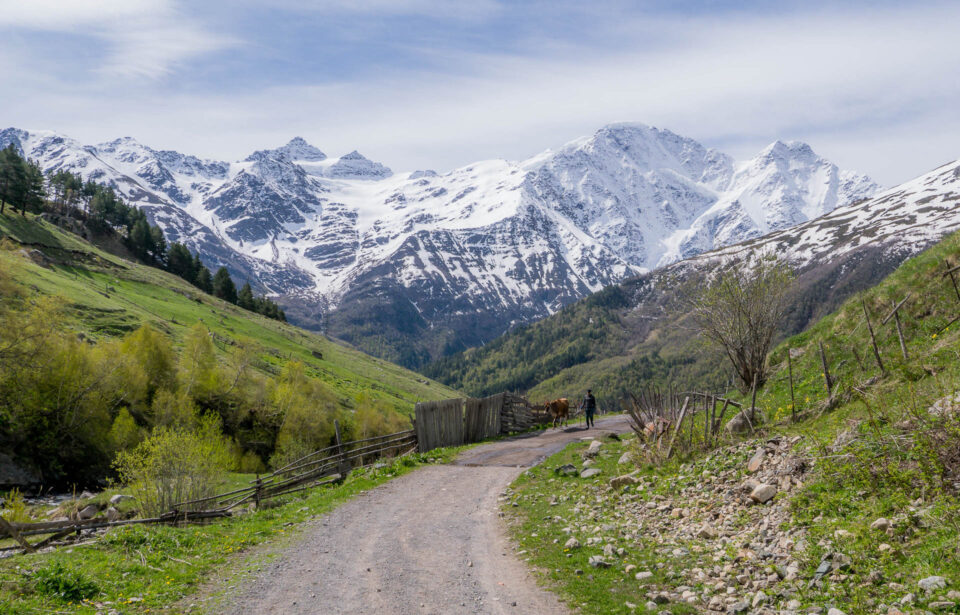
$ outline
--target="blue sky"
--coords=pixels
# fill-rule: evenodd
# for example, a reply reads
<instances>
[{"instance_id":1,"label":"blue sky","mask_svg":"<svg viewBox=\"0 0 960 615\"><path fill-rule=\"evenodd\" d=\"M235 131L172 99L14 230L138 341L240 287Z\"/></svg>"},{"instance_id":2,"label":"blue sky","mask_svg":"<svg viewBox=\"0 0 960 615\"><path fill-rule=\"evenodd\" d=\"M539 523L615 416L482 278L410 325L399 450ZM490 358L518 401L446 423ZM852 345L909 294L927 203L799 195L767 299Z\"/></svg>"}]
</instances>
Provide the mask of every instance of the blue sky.
<instances>
[{"instance_id":1,"label":"blue sky","mask_svg":"<svg viewBox=\"0 0 960 615\"><path fill-rule=\"evenodd\" d=\"M398 170L432 168L443 171L483 158L523 158L591 132L610 122L637 121L668 128L745 159L775 139L801 139L845 167L867 172L886 185L898 183L960 155L960 52L956 32L960 17L958 3L676 2L542 2L387 0L179 2L171 0L0 0L0 78L6 87L0 107L0 125L57 130L89 143L130 135L152 146L230 160L301 135L333 156L356 149Z\"/></svg>"}]
</instances>

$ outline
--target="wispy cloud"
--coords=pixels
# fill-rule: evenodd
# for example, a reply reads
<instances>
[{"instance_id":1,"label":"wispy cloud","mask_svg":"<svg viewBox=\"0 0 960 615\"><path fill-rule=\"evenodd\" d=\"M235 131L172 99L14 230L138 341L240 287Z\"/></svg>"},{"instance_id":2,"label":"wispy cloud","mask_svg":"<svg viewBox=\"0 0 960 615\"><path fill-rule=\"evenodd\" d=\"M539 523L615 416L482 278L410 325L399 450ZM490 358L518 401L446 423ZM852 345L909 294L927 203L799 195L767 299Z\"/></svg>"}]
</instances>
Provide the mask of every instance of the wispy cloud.
<instances>
[{"instance_id":1,"label":"wispy cloud","mask_svg":"<svg viewBox=\"0 0 960 615\"><path fill-rule=\"evenodd\" d=\"M137 77L156 78L169 74L177 65L205 53L221 49L237 43L235 38L209 32L183 15L175 4L168 0L71 0L67 2L52 0L0 0L0 30L21 30L65 34L96 40L104 46L101 63L91 69L104 75L125 78Z\"/></svg>"},{"instance_id":2,"label":"wispy cloud","mask_svg":"<svg viewBox=\"0 0 960 615\"><path fill-rule=\"evenodd\" d=\"M333 154L358 149L398 169L431 167L442 170L487 157L522 158L615 121L640 121L668 128L745 157L775 139L802 139L844 166L870 173L885 184L901 181L960 155L960 118L955 102L960 96L960 47L955 44L954 24L960 21L960 7L944 4L846 8L794 6L789 13L612 11L592 13L588 29L576 27L587 16L581 8L567 15L551 14L547 4L490 3L482 17L444 16L451 4L430 0L389 8L380 0L351 5L336 0L275 23L259 12L253 28L229 30L230 20L213 20L223 32L198 25L204 20L182 18L174 5L156 0L133 10L126 1L108 28L110 53L97 67L112 76L177 74L143 88L58 86L55 78L34 79L21 97L4 103L14 123L62 130L91 141L130 133L152 144L220 158L236 158L299 133ZM53 29L56 22L29 15L0 17L0 24ZM199 71L187 67L240 37L246 42L233 54L218 54ZM349 37L338 36L339 21L330 26L332 14L362 21ZM416 31L426 15L439 16L428 31ZM266 38L250 41L256 32L270 33Z\"/></svg>"}]
</instances>

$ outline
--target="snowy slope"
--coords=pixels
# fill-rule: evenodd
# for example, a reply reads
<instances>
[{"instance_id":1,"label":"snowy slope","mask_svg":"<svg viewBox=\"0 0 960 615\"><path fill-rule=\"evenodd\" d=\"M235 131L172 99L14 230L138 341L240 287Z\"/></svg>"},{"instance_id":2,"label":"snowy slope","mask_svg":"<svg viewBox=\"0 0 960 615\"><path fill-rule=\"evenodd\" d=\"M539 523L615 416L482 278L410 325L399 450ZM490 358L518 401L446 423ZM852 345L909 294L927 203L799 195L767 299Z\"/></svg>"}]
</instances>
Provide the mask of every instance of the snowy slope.
<instances>
[{"instance_id":1,"label":"snowy slope","mask_svg":"<svg viewBox=\"0 0 960 615\"><path fill-rule=\"evenodd\" d=\"M807 270L841 261L850 254L868 250L877 258L899 262L940 240L946 235L960 229L960 159L898 186L880 192L868 199L834 209L815 219L744 242L699 255L674 266L710 270L719 262L739 261L757 254L777 254L787 259L799 270Z\"/></svg>"},{"instance_id":2,"label":"snowy slope","mask_svg":"<svg viewBox=\"0 0 960 615\"><path fill-rule=\"evenodd\" d=\"M305 325L322 311L332 331L362 345L367 336L392 338L376 342L392 348L405 338L443 329L425 351L432 356L491 339L513 324L545 316L577 298L635 274L709 250L792 226L872 194L878 188L868 177L841 170L801 143L774 143L753 159L743 162L668 131L637 124L618 124L521 162L484 161L442 174L429 171L398 173L353 151L335 159L298 137L278 149L260 150L235 163L205 160L175 152L154 150L127 137L90 147L51 132L0 131L0 147L13 142L47 171L64 168L113 185L130 201L143 205L152 219L215 265L223 264L283 298Z\"/></svg>"}]
</instances>

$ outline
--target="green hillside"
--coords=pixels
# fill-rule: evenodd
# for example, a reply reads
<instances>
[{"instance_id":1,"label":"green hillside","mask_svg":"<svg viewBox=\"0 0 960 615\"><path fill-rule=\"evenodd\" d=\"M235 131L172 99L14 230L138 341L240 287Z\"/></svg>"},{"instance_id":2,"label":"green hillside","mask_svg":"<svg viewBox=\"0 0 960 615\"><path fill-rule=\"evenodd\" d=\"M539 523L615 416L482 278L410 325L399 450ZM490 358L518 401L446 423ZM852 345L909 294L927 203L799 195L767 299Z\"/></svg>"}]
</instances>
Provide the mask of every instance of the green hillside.
<instances>
[{"instance_id":1,"label":"green hillside","mask_svg":"<svg viewBox=\"0 0 960 615\"><path fill-rule=\"evenodd\" d=\"M679 263L622 282L583 299L538 322L518 327L484 346L438 360L422 370L428 376L476 396L506 390L526 391L533 400L580 395L591 387L603 403L615 404L629 392L650 385L725 387L732 377L720 354L700 341L687 314L686 299L705 285L706 268ZM790 309L781 329L781 337L797 333L835 309L852 294L875 285L898 266L904 257L869 245L823 265L798 272L796 282L789 294Z\"/></svg>"},{"instance_id":2,"label":"green hillside","mask_svg":"<svg viewBox=\"0 0 960 615\"><path fill-rule=\"evenodd\" d=\"M51 331L62 343L64 332L72 332L86 344L70 352L91 348L112 352L110 344L127 338L145 324L162 334L163 342L171 344L176 354L182 353L185 339L198 322L210 333L218 363L226 373L233 369L244 374L243 385L250 381L257 386L239 396L237 382L223 384L224 393L211 397L214 401L194 400L199 409L221 412L225 431L235 438L242 449L255 452L265 463L273 451L276 434L283 422L282 404L276 400L290 365L300 365L315 398L323 400L331 396L346 421L358 407L384 415L381 424L404 425L417 400L445 398L456 394L453 390L385 361L371 357L329 339L256 314L206 294L177 276L115 256L33 215L22 217L9 211L0 218L0 273L8 282L3 308L17 305L0 342L16 340L17 323L39 318L37 310L50 309L54 321ZM141 429L149 429L155 418L148 399L139 405L121 397L110 401L111 421L122 408L129 409ZM17 423L0 411L0 444L19 434L4 434L4 426ZM60 297L58 305L52 308L41 300L45 297ZM23 398L24 391L11 389L8 394Z\"/></svg>"},{"instance_id":3,"label":"green hillside","mask_svg":"<svg viewBox=\"0 0 960 615\"><path fill-rule=\"evenodd\" d=\"M560 476L553 470L565 463L583 464L587 443L576 444L520 476L502 505L516 539L546 583L586 613L803 612L859 614L957 612L960 588L960 292L944 272L960 263L960 234L955 234L903 264L879 284L850 299L802 333L785 339L770 355L768 383L758 391L755 431L705 441L702 414L681 429L673 457L668 460L633 437L625 443L605 438L592 466L603 473L594 479ZM882 321L906 298L899 311L904 348L893 320ZM543 524L543 518L590 519L566 524ZM875 353L864 310L877 339ZM827 395L826 372L832 379L832 394ZM747 496L762 488L767 495Z\"/></svg>"}]
</instances>

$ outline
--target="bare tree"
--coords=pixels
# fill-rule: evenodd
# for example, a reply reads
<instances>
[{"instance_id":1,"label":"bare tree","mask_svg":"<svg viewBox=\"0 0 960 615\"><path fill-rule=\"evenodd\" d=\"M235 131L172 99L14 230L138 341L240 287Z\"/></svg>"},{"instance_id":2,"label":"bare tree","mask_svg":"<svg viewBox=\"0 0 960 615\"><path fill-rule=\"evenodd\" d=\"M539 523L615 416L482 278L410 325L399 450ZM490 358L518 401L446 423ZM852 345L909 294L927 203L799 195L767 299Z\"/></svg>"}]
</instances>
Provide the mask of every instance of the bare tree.
<instances>
[{"instance_id":1,"label":"bare tree","mask_svg":"<svg viewBox=\"0 0 960 615\"><path fill-rule=\"evenodd\" d=\"M766 255L758 258L751 264L738 263L724 270L713 284L704 291L690 298L689 306L700 333L724 352L734 367L742 390L749 391L756 381L757 388L766 380L766 358L775 335L784 317L787 305L786 297L793 278L792 271L786 262L774 256Z\"/></svg>"}]
</instances>

